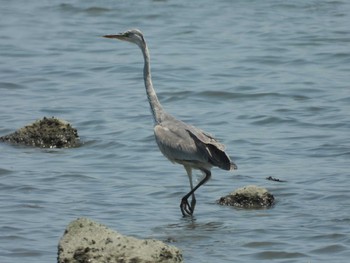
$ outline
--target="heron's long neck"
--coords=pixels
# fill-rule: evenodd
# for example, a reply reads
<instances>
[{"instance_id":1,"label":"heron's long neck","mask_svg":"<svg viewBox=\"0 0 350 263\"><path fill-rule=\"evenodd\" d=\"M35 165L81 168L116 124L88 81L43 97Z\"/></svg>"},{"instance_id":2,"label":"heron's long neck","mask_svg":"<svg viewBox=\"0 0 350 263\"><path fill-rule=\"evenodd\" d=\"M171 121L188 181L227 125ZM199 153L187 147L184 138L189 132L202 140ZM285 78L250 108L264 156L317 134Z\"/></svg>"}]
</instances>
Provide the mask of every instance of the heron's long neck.
<instances>
[{"instance_id":1,"label":"heron's long neck","mask_svg":"<svg viewBox=\"0 0 350 263\"><path fill-rule=\"evenodd\" d=\"M164 111L159 101L155 91L153 87L151 75L150 62L150 55L147 46L146 44L142 50L144 58L144 79L147 96L150 104L151 109L154 119L156 123L160 123L164 114Z\"/></svg>"}]
</instances>

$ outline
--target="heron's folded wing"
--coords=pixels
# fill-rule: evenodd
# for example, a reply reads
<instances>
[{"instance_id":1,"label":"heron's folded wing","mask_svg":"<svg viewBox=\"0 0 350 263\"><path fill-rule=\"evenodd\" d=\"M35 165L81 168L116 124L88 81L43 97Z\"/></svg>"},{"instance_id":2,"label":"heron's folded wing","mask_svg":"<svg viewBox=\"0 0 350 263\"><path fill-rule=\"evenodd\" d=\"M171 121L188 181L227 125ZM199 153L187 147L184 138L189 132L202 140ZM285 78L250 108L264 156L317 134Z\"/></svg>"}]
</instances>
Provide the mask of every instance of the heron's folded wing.
<instances>
[{"instance_id":1,"label":"heron's folded wing","mask_svg":"<svg viewBox=\"0 0 350 263\"><path fill-rule=\"evenodd\" d=\"M177 120L172 120L156 125L154 129L155 137L158 145L162 153L170 160L174 162L188 161L194 163L200 163L205 166L206 164L220 167L221 169L230 170L237 169L237 167L230 159L224 150L225 146L217 141L214 137L201 130Z\"/></svg>"},{"instance_id":2,"label":"heron's folded wing","mask_svg":"<svg viewBox=\"0 0 350 263\"><path fill-rule=\"evenodd\" d=\"M207 162L207 155L206 151L197 145L195 141L184 127L169 122L161 124L155 126L154 129L155 138L159 147L161 151L169 160L174 161L184 161L203 162Z\"/></svg>"},{"instance_id":3,"label":"heron's folded wing","mask_svg":"<svg viewBox=\"0 0 350 263\"><path fill-rule=\"evenodd\" d=\"M197 132L198 133L193 133L193 130L189 131L188 131L190 135L194 140L198 146L205 149L207 153L208 158L208 162L209 162L213 165L225 170L232 170L237 168L235 164L231 162L231 161L227 154L225 153L223 144L217 142L213 137L209 137L205 134Z\"/></svg>"},{"instance_id":4,"label":"heron's folded wing","mask_svg":"<svg viewBox=\"0 0 350 263\"><path fill-rule=\"evenodd\" d=\"M194 135L197 139L206 144L211 144L216 146L219 150L224 151L225 149L225 145L217 141L217 139L215 138L210 134L204 131L193 126L190 126L189 124L188 132L189 132Z\"/></svg>"}]
</instances>

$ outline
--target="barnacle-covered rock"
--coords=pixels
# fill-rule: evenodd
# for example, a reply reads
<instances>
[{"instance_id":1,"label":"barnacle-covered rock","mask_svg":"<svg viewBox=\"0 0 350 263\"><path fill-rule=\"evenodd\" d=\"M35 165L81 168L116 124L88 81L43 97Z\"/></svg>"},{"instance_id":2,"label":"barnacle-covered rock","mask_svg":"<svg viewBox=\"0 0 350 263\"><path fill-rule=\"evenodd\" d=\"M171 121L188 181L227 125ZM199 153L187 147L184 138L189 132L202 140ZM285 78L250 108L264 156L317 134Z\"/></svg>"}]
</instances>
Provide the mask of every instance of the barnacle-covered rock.
<instances>
[{"instance_id":1,"label":"barnacle-covered rock","mask_svg":"<svg viewBox=\"0 0 350 263\"><path fill-rule=\"evenodd\" d=\"M58 263L83 263L87 262L102 263L121 263L179 263L183 262L182 255L180 251L176 247L168 245L160 241L152 239L146 239L144 240L126 236L112 230L103 225L91 220L87 218L79 218L69 224L65 232L58 245Z\"/></svg>"},{"instance_id":2,"label":"barnacle-covered rock","mask_svg":"<svg viewBox=\"0 0 350 263\"><path fill-rule=\"evenodd\" d=\"M76 129L71 126L68 122L53 117L49 118L44 117L43 119L35 121L35 122L20 129L11 134L0 137L0 141L6 142L14 144L24 145L36 147L47 148L68 148L75 147L79 146L80 142L78 134Z\"/></svg>"},{"instance_id":3,"label":"barnacle-covered rock","mask_svg":"<svg viewBox=\"0 0 350 263\"><path fill-rule=\"evenodd\" d=\"M264 188L253 185L249 185L238 189L228 195L217 200L217 204L245 208L253 208L251 209L268 208L274 205L274 196L270 193Z\"/></svg>"}]
</instances>

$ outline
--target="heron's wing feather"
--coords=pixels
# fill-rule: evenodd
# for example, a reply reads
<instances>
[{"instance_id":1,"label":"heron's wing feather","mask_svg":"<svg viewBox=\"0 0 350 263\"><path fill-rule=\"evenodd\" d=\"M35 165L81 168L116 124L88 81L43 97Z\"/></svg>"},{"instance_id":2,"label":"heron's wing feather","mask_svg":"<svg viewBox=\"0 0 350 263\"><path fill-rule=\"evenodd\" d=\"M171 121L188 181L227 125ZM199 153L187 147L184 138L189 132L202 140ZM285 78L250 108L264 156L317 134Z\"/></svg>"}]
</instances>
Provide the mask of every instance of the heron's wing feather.
<instances>
[{"instance_id":1,"label":"heron's wing feather","mask_svg":"<svg viewBox=\"0 0 350 263\"><path fill-rule=\"evenodd\" d=\"M174 162L184 161L197 162L206 162L206 152L201 149L198 149L198 147L193 139L189 134L187 130L180 125L181 127L175 123L165 122L154 127L154 132L156 141L162 153L170 160Z\"/></svg>"},{"instance_id":2,"label":"heron's wing feather","mask_svg":"<svg viewBox=\"0 0 350 263\"><path fill-rule=\"evenodd\" d=\"M187 161L194 163L211 166L217 166L226 170L236 169L235 164L231 162L224 150L225 149L224 145L218 142L214 137L207 133L187 124L177 120L170 120L172 121L167 121L155 126L154 131L157 143L162 153L170 160L174 162Z\"/></svg>"},{"instance_id":3,"label":"heron's wing feather","mask_svg":"<svg viewBox=\"0 0 350 263\"><path fill-rule=\"evenodd\" d=\"M196 129L196 133L193 133L193 130L188 130L188 131L190 135L199 147L205 148L208 154L208 161L213 165L225 170L230 170L237 169L237 166L233 163L225 152L224 149L225 149L224 145L220 143L213 137L204 132L203 133L199 132Z\"/></svg>"},{"instance_id":4,"label":"heron's wing feather","mask_svg":"<svg viewBox=\"0 0 350 263\"><path fill-rule=\"evenodd\" d=\"M201 141L206 144L212 144L216 146L219 150L224 151L225 149L225 145L222 144L215 139L211 134L204 131L193 126L188 125L190 126L189 127L188 131Z\"/></svg>"}]
</instances>

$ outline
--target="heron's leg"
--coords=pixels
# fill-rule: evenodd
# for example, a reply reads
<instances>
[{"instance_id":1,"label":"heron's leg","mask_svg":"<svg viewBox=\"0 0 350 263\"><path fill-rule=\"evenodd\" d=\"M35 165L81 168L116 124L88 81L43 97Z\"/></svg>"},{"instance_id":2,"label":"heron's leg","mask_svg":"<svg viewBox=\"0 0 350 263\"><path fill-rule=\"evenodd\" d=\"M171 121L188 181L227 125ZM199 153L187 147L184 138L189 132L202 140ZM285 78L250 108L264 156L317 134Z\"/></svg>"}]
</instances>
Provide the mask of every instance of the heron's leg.
<instances>
[{"instance_id":1,"label":"heron's leg","mask_svg":"<svg viewBox=\"0 0 350 263\"><path fill-rule=\"evenodd\" d=\"M180 208L183 215L184 216L193 214L194 208L196 201L194 194L193 192L192 196L191 205L189 204L188 200L189 194L187 197L187 195L183 197L180 204ZM192 168L189 166L184 165L184 167L187 173L189 179L191 190L192 192L193 188L192 173Z\"/></svg>"},{"instance_id":2,"label":"heron's leg","mask_svg":"<svg viewBox=\"0 0 350 263\"><path fill-rule=\"evenodd\" d=\"M186 171L189 178L190 186L192 192L193 189L193 185L192 172L192 168L188 166L185 166ZM196 203L196 200L194 192L192 194L191 205L192 211L194 211Z\"/></svg>"},{"instance_id":3,"label":"heron's leg","mask_svg":"<svg viewBox=\"0 0 350 263\"><path fill-rule=\"evenodd\" d=\"M209 180L211 176L211 172L209 170L205 169L201 169L205 174L205 176L192 190L183 197L181 202L180 206L183 216L190 215L192 215L194 211L193 207L189 205L188 200L189 196L194 195L194 193L200 186L204 184Z\"/></svg>"}]
</instances>

